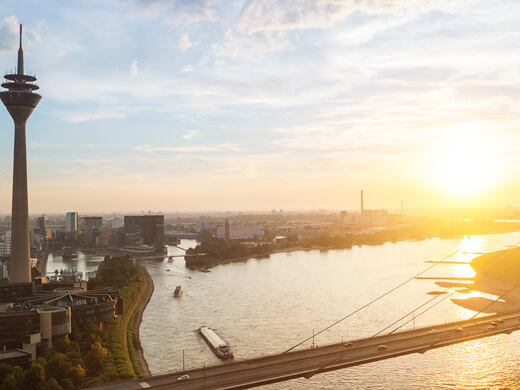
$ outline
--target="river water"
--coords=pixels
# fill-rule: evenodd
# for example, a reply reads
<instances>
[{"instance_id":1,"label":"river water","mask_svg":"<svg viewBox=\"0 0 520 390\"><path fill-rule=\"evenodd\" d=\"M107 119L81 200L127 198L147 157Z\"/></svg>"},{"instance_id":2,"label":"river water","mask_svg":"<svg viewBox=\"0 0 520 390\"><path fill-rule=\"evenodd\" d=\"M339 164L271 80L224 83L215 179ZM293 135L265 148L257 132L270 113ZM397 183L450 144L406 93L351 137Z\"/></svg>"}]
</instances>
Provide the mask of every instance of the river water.
<instances>
[{"instance_id":1,"label":"river water","mask_svg":"<svg viewBox=\"0 0 520 390\"><path fill-rule=\"evenodd\" d=\"M283 351L347 314L427 267L425 260L440 260L455 250L460 249L450 260L469 261L477 254L467 253L503 249L520 241L520 232L496 235L474 236L457 239L432 239L415 242L402 242L340 250L318 251L300 251L274 254L266 258L218 266L207 273L187 270L181 257L172 263L165 260L145 262L154 281L155 291L144 313L140 333L146 359L153 374L182 370L184 349L186 369L220 363L196 331L203 323L212 326L231 346L237 359L254 357ZM300 379L262 387L266 389L415 389L419 388L444 389L520 388L520 331L511 335L501 335L429 351L423 355L415 354L318 375L308 380ZM439 289L432 280L414 280L385 298L315 338L317 345L373 335L433 297L426 292ZM446 298L442 303L415 319L415 326L438 324L471 317L474 313L459 307ZM474 276L469 265L441 264L428 271L424 276ZM174 299L172 294L176 285L183 285L184 295ZM461 298L480 295L474 292L469 294L457 293L451 298ZM183 240L181 247L195 246L195 241ZM169 255L183 252L170 246ZM404 327L413 327L414 320Z\"/></svg>"},{"instance_id":2,"label":"river water","mask_svg":"<svg viewBox=\"0 0 520 390\"><path fill-rule=\"evenodd\" d=\"M103 260L104 256L89 254L79 251L77 258L63 258L60 254L49 253L46 269L46 275L52 275L56 271L62 271L75 270L83 273L83 279L88 280L90 272L94 273L97 269L99 265Z\"/></svg>"}]
</instances>

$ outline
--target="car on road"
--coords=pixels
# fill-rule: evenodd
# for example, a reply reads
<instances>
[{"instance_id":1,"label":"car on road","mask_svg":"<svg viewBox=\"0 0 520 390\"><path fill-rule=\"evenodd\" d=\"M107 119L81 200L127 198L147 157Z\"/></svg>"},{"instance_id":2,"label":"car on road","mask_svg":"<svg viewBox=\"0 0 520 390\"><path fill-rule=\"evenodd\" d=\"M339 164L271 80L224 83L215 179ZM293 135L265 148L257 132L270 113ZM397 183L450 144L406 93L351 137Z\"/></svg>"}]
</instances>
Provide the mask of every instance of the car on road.
<instances>
[{"instance_id":1,"label":"car on road","mask_svg":"<svg viewBox=\"0 0 520 390\"><path fill-rule=\"evenodd\" d=\"M346 347L350 347L354 345L353 342L348 342L343 345Z\"/></svg>"},{"instance_id":2,"label":"car on road","mask_svg":"<svg viewBox=\"0 0 520 390\"><path fill-rule=\"evenodd\" d=\"M495 324L494 326L491 322L491 324L489 324L487 328L488 330L495 329L497 325Z\"/></svg>"},{"instance_id":3,"label":"car on road","mask_svg":"<svg viewBox=\"0 0 520 390\"><path fill-rule=\"evenodd\" d=\"M455 329L455 331L461 333L459 332L463 332L463 328L459 327Z\"/></svg>"},{"instance_id":4,"label":"car on road","mask_svg":"<svg viewBox=\"0 0 520 390\"><path fill-rule=\"evenodd\" d=\"M431 330L427 333L431 334L435 334L437 331L434 329Z\"/></svg>"},{"instance_id":5,"label":"car on road","mask_svg":"<svg viewBox=\"0 0 520 390\"><path fill-rule=\"evenodd\" d=\"M379 350L385 350L389 348L385 345L380 345L376 348Z\"/></svg>"},{"instance_id":6,"label":"car on road","mask_svg":"<svg viewBox=\"0 0 520 390\"><path fill-rule=\"evenodd\" d=\"M183 375L177 378L178 383L179 382L184 381L186 381L190 379L189 375L185 374L186 375Z\"/></svg>"}]
</instances>

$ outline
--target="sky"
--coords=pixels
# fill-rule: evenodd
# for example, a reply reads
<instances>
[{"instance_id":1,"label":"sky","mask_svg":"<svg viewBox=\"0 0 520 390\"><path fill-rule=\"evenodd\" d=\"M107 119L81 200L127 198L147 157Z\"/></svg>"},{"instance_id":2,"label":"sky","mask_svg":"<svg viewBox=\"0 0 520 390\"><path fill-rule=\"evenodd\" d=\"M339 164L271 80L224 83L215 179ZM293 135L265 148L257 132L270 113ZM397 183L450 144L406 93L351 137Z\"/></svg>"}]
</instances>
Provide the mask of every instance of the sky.
<instances>
[{"instance_id":1,"label":"sky","mask_svg":"<svg viewBox=\"0 0 520 390\"><path fill-rule=\"evenodd\" d=\"M360 189L364 190L366 208L399 209L403 199L406 208L422 208L520 206L520 152L520 50L520 1L445 0L69 0L1 0L0 5L0 68L7 73L16 67L19 22L24 26L25 71L36 74L43 98L27 124L30 213L77 211L84 213L148 210L163 211L358 209ZM0 107L0 213L10 213L12 170L13 124L6 110Z\"/></svg>"}]
</instances>

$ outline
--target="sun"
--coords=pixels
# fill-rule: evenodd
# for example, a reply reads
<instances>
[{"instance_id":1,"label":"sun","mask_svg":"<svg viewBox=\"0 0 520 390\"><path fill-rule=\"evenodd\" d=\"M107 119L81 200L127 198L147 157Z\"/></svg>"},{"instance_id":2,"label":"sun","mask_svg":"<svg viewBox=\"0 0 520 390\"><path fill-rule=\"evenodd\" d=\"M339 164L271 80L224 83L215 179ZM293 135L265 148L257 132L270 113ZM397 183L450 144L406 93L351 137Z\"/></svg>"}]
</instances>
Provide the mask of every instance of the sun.
<instances>
[{"instance_id":1,"label":"sun","mask_svg":"<svg viewBox=\"0 0 520 390\"><path fill-rule=\"evenodd\" d=\"M501 175L499 160L498 156L493 155L489 144L484 138L472 136L467 136L453 139L439 151L435 157L431 168L435 183L444 191L456 196L467 196L480 193L493 187L497 182Z\"/></svg>"}]
</instances>

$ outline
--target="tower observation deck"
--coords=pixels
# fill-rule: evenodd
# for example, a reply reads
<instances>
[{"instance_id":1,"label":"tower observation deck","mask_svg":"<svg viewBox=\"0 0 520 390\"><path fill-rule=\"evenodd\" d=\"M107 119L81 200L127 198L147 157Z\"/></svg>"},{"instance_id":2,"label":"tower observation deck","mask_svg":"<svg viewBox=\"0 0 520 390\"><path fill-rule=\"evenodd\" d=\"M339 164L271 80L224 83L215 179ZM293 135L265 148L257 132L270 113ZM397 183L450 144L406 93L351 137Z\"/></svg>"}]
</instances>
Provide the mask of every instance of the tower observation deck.
<instances>
[{"instance_id":1,"label":"tower observation deck","mask_svg":"<svg viewBox=\"0 0 520 390\"><path fill-rule=\"evenodd\" d=\"M10 279L12 283L31 282L30 254L28 209L27 172L26 149L26 123L29 117L41 99L41 95L32 92L40 88L34 83L36 76L24 74L24 65L22 43L22 25L20 25L20 44L18 52L18 62L16 73L4 75L5 81L0 85L8 90L0 93L0 98L6 107L12 118L15 126L14 147L13 172L12 217L12 233Z\"/></svg>"}]
</instances>

